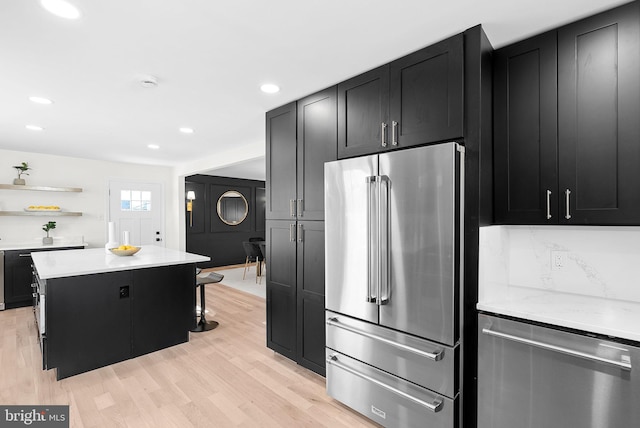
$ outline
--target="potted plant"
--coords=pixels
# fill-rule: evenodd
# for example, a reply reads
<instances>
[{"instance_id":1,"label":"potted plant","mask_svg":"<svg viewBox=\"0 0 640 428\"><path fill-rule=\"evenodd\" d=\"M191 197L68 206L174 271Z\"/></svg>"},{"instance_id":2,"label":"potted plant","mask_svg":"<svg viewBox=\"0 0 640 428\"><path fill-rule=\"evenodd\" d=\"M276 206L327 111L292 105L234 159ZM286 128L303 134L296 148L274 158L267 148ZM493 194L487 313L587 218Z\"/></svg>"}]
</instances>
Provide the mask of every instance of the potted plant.
<instances>
[{"instance_id":1,"label":"potted plant","mask_svg":"<svg viewBox=\"0 0 640 428\"><path fill-rule=\"evenodd\" d=\"M49 231L56 228L56 222L54 221L49 221L48 223L44 224L42 230L46 232L47 236L43 238L43 244L48 245L54 244L53 243L53 237L49 237Z\"/></svg>"},{"instance_id":2,"label":"potted plant","mask_svg":"<svg viewBox=\"0 0 640 428\"><path fill-rule=\"evenodd\" d=\"M31 169L26 162L22 162L21 165L12 166L17 170L18 176L18 178L13 180L13 184L16 185L25 185L25 180L21 178L22 174L26 175L30 175L25 171L27 171Z\"/></svg>"}]
</instances>

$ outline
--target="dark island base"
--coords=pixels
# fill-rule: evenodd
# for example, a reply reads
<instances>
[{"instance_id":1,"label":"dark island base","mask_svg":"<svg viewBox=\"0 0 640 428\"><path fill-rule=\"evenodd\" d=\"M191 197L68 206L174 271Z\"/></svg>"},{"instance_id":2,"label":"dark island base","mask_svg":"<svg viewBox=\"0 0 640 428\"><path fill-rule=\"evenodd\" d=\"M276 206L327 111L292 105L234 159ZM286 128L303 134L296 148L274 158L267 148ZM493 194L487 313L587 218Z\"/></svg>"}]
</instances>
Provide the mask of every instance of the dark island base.
<instances>
[{"instance_id":1,"label":"dark island base","mask_svg":"<svg viewBox=\"0 0 640 428\"><path fill-rule=\"evenodd\" d=\"M43 339L43 366L48 369L56 368L58 380L189 341L189 331L195 327L195 263L163 267L149 268L47 280L46 299L46 333Z\"/></svg>"}]
</instances>

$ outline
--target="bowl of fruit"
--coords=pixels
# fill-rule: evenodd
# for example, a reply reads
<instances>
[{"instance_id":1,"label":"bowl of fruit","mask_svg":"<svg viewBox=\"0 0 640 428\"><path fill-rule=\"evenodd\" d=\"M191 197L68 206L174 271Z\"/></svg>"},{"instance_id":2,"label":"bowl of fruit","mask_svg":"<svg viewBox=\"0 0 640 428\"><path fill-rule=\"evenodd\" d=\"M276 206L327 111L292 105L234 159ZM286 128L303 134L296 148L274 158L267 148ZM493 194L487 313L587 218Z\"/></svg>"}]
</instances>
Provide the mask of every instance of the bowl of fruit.
<instances>
[{"instance_id":1,"label":"bowl of fruit","mask_svg":"<svg viewBox=\"0 0 640 428\"><path fill-rule=\"evenodd\" d=\"M118 247L109 249L110 252L118 256L131 256L138 252L141 248L139 247L134 246L130 245L121 245Z\"/></svg>"}]
</instances>

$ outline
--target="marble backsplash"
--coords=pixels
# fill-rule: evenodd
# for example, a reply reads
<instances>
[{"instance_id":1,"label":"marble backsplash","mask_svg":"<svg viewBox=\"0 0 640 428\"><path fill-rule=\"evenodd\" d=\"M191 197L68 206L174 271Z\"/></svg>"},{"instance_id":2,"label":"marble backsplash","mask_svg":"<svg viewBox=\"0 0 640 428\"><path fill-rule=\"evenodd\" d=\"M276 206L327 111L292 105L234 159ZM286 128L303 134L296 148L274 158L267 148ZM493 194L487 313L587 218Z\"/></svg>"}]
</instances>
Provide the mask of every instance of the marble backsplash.
<instances>
[{"instance_id":1,"label":"marble backsplash","mask_svg":"<svg viewBox=\"0 0 640 428\"><path fill-rule=\"evenodd\" d=\"M528 288L534 296L537 291L567 293L626 301L640 302L640 227L556 226L492 226L480 228L479 293L479 300L483 302L502 299L513 287ZM556 267L554 257L559 255L563 260L563 267Z\"/></svg>"}]
</instances>

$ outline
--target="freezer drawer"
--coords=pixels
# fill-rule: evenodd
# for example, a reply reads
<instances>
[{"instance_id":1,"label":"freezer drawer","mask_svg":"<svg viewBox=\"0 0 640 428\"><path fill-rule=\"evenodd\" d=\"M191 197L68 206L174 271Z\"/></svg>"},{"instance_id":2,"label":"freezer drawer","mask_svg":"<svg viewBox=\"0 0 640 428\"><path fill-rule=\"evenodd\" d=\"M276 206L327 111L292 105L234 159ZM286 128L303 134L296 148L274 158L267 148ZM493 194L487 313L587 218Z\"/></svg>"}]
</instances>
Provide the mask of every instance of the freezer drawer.
<instances>
[{"instance_id":1,"label":"freezer drawer","mask_svg":"<svg viewBox=\"0 0 640 428\"><path fill-rule=\"evenodd\" d=\"M478 428L513 428L600 427L612 428L640 426L640 375L640 348L625 344L480 314L478 326L479 346L478 375Z\"/></svg>"},{"instance_id":2,"label":"freezer drawer","mask_svg":"<svg viewBox=\"0 0 640 428\"><path fill-rule=\"evenodd\" d=\"M458 380L456 370L456 364L458 360L458 347L450 347L435 343L342 315L326 311L326 346L332 349L424 387L449 397L453 399L458 391Z\"/></svg>"},{"instance_id":3,"label":"freezer drawer","mask_svg":"<svg viewBox=\"0 0 640 428\"><path fill-rule=\"evenodd\" d=\"M458 402L435 393L329 349L327 349L327 394L378 423L389 427L452 428L458 426Z\"/></svg>"}]
</instances>

